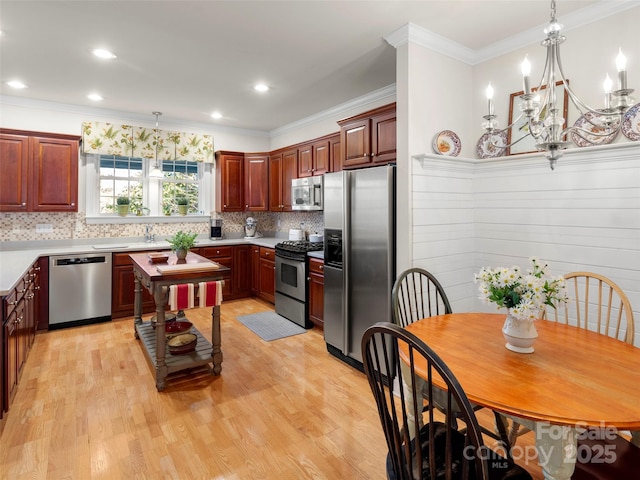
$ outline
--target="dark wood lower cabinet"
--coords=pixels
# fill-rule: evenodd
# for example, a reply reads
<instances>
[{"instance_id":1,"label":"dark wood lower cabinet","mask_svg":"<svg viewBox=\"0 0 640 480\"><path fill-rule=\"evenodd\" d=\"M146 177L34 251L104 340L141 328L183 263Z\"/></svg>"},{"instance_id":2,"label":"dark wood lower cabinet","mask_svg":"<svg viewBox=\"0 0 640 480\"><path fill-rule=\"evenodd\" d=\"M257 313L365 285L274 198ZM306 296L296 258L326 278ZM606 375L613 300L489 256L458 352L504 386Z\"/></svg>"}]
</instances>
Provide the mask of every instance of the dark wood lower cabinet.
<instances>
[{"instance_id":1,"label":"dark wood lower cabinet","mask_svg":"<svg viewBox=\"0 0 640 480\"><path fill-rule=\"evenodd\" d=\"M323 259L311 258L309 260L309 320L316 326L323 328L324 323L323 319L324 305L324 263Z\"/></svg>"},{"instance_id":2,"label":"dark wood lower cabinet","mask_svg":"<svg viewBox=\"0 0 640 480\"><path fill-rule=\"evenodd\" d=\"M128 253L113 253L112 282L112 318L121 318L133 315L135 292L134 294L134 284L133 265ZM155 303L153 297L144 287L142 290L143 306L143 313L150 313L155 311Z\"/></svg>"},{"instance_id":3,"label":"dark wood lower cabinet","mask_svg":"<svg viewBox=\"0 0 640 480\"><path fill-rule=\"evenodd\" d=\"M270 248L260 247L258 291L258 297L273 304L275 301L275 250Z\"/></svg>"},{"instance_id":4,"label":"dark wood lower cabinet","mask_svg":"<svg viewBox=\"0 0 640 480\"><path fill-rule=\"evenodd\" d=\"M259 282L260 276L260 247L256 245L252 245L250 248L250 274L251 280L250 285L251 295L258 296L260 286Z\"/></svg>"},{"instance_id":5,"label":"dark wood lower cabinet","mask_svg":"<svg viewBox=\"0 0 640 480\"><path fill-rule=\"evenodd\" d=\"M35 262L11 290L2 299L2 308L0 336L0 419L4 418L2 413L8 411L16 391L22 370L25 364L30 349L34 342L38 321L41 269L39 262ZM0 427L4 424L0 423Z\"/></svg>"}]
</instances>

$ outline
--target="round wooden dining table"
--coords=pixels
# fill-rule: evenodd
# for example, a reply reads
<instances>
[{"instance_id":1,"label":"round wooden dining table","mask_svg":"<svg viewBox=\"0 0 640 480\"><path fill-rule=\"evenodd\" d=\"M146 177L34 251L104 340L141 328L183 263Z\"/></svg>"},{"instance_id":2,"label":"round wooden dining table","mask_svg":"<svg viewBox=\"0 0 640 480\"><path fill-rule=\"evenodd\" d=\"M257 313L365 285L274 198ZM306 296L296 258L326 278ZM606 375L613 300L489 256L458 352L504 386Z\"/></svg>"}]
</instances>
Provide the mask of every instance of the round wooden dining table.
<instances>
[{"instance_id":1,"label":"round wooden dining table","mask_svg":"<svg viewBox=\"0 0 640 480\"><path fill-rule=\"evenodd\" d=\"M450 368L471 401L504 414L531 429L535 434L538 459L546 480L569 480L575 468L578 435L587 427L604 427L615 434L619 430L640 430L640 349L605 335L552 321L540 320L535 323L538 334L533 353L528 354L516 353L507 349L501 331L506 314L476 313L457 313L425 318L406 327L436 352Z\"/></svg>"}]
</instances>

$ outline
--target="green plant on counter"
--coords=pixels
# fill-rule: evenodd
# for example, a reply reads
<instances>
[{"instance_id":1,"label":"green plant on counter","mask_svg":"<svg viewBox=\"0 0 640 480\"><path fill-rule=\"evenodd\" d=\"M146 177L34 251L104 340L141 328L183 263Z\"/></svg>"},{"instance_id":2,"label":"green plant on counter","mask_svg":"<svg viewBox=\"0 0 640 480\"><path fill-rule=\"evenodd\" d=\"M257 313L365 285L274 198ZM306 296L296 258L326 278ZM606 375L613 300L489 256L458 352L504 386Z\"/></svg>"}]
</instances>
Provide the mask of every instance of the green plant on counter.
<instances>
[{"instance_id":1,"label":"green plant on counter","mask_svg":"<svg viewBox=\"0 0 640 480\"><path fill-rule=\"evenodd\" d=\"M188 199L184 196L178 196L177 198L176 196L176 201L177 205L187 205L189 204Z\"/></svg>"},{"instance_id":2,"label":"green plant on counter","mask_svg":"<svg viewBox=\"0 0 640 480\"><path fill-rule=\"evenodd\" d=\"M128 215L129 211L130 201L129 197L123 196L119 196L116 200L116 204L118 215L122 216L124 217Z\"/></svg>"},{"instance_id":3,"label":"green plant on counter","mask_svg":"<svg viewBox=\"0 0 640 480\"><path fill-rule=\"evenodd\" d=\"M196 241L197 233L188 232L186 233L180 230L172 237L166 240L171 245L171 249L174 251L181 249L185 250L189 250L194 247Z\"/></svg>"}]
</instances>

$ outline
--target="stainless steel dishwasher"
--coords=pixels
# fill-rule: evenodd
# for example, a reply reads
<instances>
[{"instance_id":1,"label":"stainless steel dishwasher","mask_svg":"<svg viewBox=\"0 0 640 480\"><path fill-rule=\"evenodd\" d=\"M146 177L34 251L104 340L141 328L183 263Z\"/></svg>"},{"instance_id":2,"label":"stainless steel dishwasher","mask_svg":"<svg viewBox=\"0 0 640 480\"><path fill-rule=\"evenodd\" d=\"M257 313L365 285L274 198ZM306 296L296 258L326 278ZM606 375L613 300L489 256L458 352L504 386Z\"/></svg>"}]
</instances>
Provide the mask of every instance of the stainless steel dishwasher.
<instances>
[{"instance_id":1,"label":"stainless steel dishwasher","mask_svg":"<svg viewBox=\"0 0 640 480\"><path fill-rule=\"evenodd\" d=\"M90 254L55 256L49 256L49 328L53 329L99 322L111 320L112 264L112 253L101 253L99 254Z\"/></svg>"}]
</instances>

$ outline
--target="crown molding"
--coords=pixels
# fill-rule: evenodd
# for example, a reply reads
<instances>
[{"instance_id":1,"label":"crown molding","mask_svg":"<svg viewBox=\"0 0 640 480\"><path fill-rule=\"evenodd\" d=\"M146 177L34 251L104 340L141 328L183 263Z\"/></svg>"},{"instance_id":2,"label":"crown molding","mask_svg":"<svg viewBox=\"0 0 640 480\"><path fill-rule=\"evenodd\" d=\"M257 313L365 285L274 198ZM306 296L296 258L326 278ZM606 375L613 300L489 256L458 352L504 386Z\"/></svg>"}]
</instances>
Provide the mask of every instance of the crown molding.
<instances>
[{"instance_id":1,"label":"crown molding","mask_svg":"<svg viewBox=\"0 0 640 480\"><path fill-rule=\"evenodd\" d=\"M475 50L464 46L412 23L408 23L383 38L391 45L396 48L409 42L417 44L467 64L473 66L541 41L545 38L543 31L547 24L529 29L483 48ZM595 4L570 13L557 20L564 25L564 32L599 21L609 16L615 15L633 8L640 8L640 3L636 0L609 1L603 0Z\"/></svg>"},{"instance_id":2,"label":"crown molding","mask_svg":"<svg viewBox=\"0 0 640 480\"><path fill-rule=\"evenodd\" d=\"M354 109L363 108L372 103L382 100L389 99L389 101L395 101L396 91L396 85L392 84L351 100L297 121L288 124L270 131L269 133L271 137L282 135L298 129L324 120L347 116L347 112Z\"/></svg>"}]
</instances>

